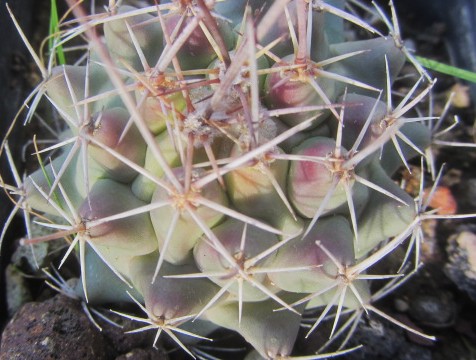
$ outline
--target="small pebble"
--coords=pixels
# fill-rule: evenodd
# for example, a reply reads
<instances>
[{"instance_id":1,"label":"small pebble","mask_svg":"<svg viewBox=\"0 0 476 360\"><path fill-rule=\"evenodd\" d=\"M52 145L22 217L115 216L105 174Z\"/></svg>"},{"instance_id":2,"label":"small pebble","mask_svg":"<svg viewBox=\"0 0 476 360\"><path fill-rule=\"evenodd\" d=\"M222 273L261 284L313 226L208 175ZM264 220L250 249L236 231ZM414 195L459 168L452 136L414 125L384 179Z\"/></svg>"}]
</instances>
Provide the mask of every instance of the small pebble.
<instances>
[{"instance_id":1,"label":"small pebble","mask_svg":"<svg viewBox=\"0 0 476 360\"><path fill-rule=\"evenodd\" d=\"M400 312L404 312L408 311L409 307L409 306L408 302L402 299L397 298L397 299L394 300L394 305L396 310Z\"/></svg>"},{"instance_id":2,"label":"small pebble","mask_svg":"<svg viewBox=\"0 0 476 360\"><path fill-rule=\"evenodd\" d=\"M28 302L32 300L31 292L25 278L21 272L17 268L10 263L5 270L6 297L8 316L11 317L19 310L21 306Z\"/></svg>"},{"instance_id":3,"label":"small pebble","mask_svg":"<svg viewBox=\"0 0 476 360\"><path fill-rule=\"evenodd\" d=\"M459 289L467 293L473 301L476 301L476 235L473 233L468 231L464 231L459 234L451 237L448 241L447 251L448 255L448 261L445 265L444 269L445 273L455 284Z\"/></svg>"}]
</instances>

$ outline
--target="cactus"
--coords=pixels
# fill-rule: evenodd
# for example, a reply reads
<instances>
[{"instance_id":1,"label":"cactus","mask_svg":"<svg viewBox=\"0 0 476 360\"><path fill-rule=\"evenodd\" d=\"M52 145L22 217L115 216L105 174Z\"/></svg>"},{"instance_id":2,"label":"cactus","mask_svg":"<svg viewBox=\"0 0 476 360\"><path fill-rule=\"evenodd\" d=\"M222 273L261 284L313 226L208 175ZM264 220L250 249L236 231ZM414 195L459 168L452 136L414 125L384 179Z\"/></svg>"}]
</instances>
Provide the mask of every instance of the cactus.
<instances>
[{"instance_id":1,"label":"cactus","mask_svg":"<svg viewBox=\"0 0 476 360\"><path fill-rule=\"evenodd\" d=\"M384 16L390 34L384 35L345 10L345 0L206 1L178 0L139 8L110 1L106 11L86 17L84 9L69 2L77 20L56 39L64 45L83 36L86 50L72 65L54 66L54 52L47 66L37 60L44 79L30 99L35 106L42 98L50 103L62 121L55 145L36 151L41 167L15 186L3 186L21 197L16 209L43 214L43 225L52 229L51 234L40 238L24 237L24 245L66 237L71 241L64 258L76 256L82 269L75 295L95 304L129 301L138 304L145 314L145 328L165 333L193 357L191 346L217 327L233 329L254 347L249 359L290 359L300 326L310 311L322 311L308 333L319 331L319 325L334 308L333 338L342 310L374 310L370 282L394 275L367 276L368 269L410 238L414 245L421 221L433 215L422 213L414 200L391 179L396 170L416 156L424 156L432 138L427 118L416 118L412 111L431 89L434 81L417 65L421 77L397 105L391 89L405 62L416 63L401 40L392 6L392 23ZM369 40L345 41L344 24L360 27L369 34ZM33 121L34 105L26 118ZM308 354L308 359L319 358L323 355Z\"/></svg>"}]
</instances>

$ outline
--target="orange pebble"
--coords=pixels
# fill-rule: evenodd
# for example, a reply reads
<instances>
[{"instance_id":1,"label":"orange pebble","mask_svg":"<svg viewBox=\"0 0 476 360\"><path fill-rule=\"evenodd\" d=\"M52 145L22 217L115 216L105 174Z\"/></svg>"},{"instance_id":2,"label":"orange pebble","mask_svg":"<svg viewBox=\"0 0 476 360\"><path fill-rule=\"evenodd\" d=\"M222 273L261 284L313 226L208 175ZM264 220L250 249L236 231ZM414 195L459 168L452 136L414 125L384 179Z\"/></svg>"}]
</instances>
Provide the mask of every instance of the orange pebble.
<instances>
[{"instance_id":1,"label":"orange pebble","mask_svg":"<svg viewBox=\"0 0 476 360\"><path fill-rule=\"evenodd\" d=\"M437 213L440 215L454 215L457 211L457 205L456 201L451 192L449 188L444 186L438 186L435 191L429 203L429 206L434 209L438 209ZM426 199L431 190L432 189L428 188L424 190L424 197L426 201Z\"/></svg>"}]
</instances>

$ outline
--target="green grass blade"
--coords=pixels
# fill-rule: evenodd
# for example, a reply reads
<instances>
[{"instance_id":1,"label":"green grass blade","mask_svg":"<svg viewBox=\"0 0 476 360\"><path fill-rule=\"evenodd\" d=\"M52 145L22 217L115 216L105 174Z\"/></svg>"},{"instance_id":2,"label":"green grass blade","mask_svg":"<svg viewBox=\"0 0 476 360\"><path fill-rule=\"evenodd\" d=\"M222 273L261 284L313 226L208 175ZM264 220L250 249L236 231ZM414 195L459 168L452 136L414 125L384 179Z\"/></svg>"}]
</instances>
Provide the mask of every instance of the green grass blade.
<instances>
[{"instance_id":1,"label":"green grass blade","mask_svg":"<svg viewBox=\"0 0 476 360\"><path fill-rule=\"evenodd\" d=\"M419 56L416 56L417 61L424 67L428 69L448 75L456 77L467 81L476 83L476 72L471 71L459 68L449 65L433 60Z\"/></svg>"},{"instance_id":2,"label":"green grass blade","mask_svg":"<svg viewBox=\"0 0 476 360\"><path fill-rule=\"evenodd\" d=\"M49 25L49 38L48 43L50 52L54 50L56 53L57 59L59 64L62 65L66 63L66 61L62 45L55 47L55 43L59 36L59 25L58 12L56 0L51 0L50 22Z\"/></svg>"}]
</instances>

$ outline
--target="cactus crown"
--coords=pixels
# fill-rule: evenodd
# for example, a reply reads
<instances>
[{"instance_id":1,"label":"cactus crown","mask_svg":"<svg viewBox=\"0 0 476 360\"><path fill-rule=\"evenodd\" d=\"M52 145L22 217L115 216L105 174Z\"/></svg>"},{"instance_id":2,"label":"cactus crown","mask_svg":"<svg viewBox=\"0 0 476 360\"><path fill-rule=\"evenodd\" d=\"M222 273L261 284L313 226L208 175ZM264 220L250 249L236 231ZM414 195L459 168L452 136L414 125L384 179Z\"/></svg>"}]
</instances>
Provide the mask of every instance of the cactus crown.
<instances>
[{"instance_id":1,"label":"cactus crown","mask_svg":"<svg viewBox=\"0 0 476 360\"><path fill-rule=\"evenodd\" d=\"M78 38L85 38L84 52L72 65L52 66L54 53L46 66L38 60L44 79L30 98L32 105L26 120L31 123L37 102L45 98L61 118L61 132L55 136L55 144L37 151L42 166L15 186L3 186L18 195L17 209L23 209L28 224L30 211L43 216L42 226L52 228L50 236L32 237L29 232L23 241L25 245L65 237L71 242L64 257L77 255L82 273L76 294L92 304L135 301L146 317L122 315L143 322L144 328L166 333L191 356L193 343L208 336L211 328L224 327L240 333L256 350L248 358L289 359L301 324L310 320L305 314L321 309L308 331L309 336L335 308L331 339L335 336L342 310L379 312L372 304L383 292L371 294L370 282L394 275L370 275L367 270L407 240L420 242L420 222L429 217L419 197L416 201L391 179L398 168L416 156L424 156L432 137L428 119L417 116L413 108L429 93L434 82L414 60L402 41L393 7L390 20L376 7L389 31L384 35L345 9L345 0L205 1L180 0L138 8L111 0L105 12L88 15L71 0L70 6L77 19L65 24L56 44L64 46ZM406 61L414 64L421 77L398 101L391 88ZM367 32L369 40L347 41L344 30L349 23Z\"/></svg>"}]
</instances>

